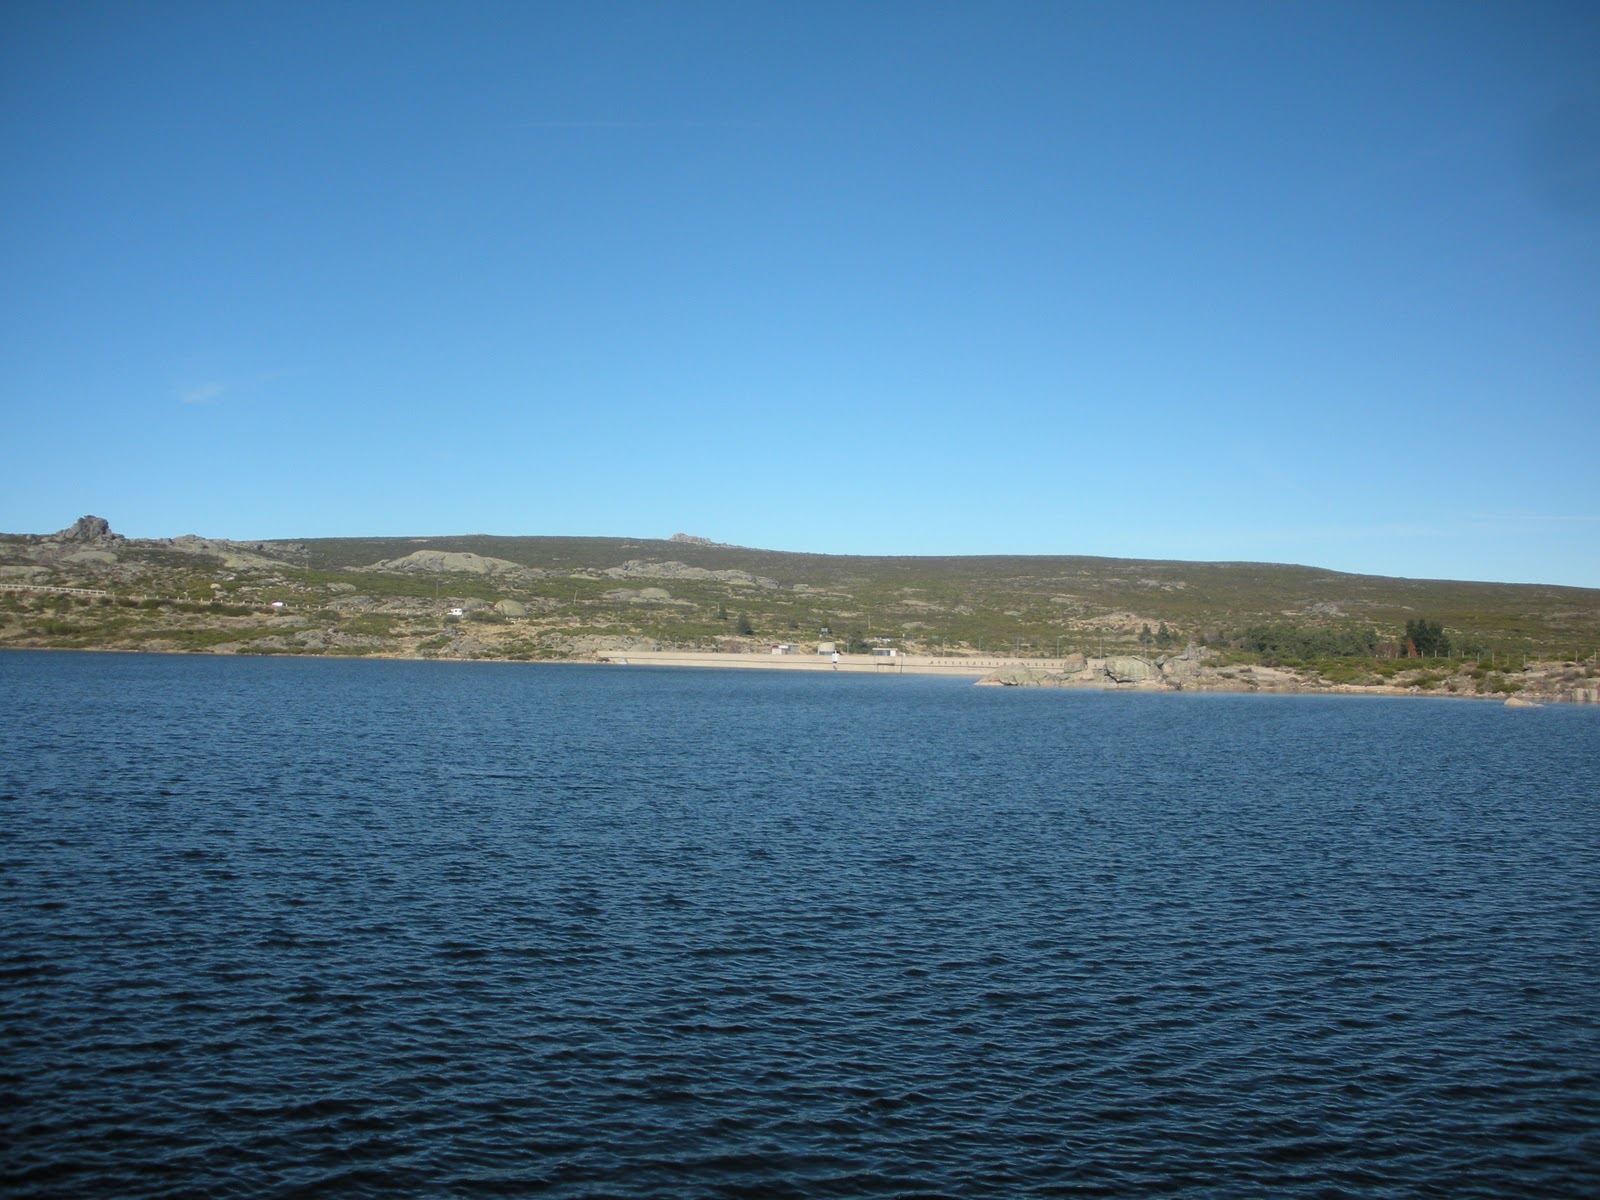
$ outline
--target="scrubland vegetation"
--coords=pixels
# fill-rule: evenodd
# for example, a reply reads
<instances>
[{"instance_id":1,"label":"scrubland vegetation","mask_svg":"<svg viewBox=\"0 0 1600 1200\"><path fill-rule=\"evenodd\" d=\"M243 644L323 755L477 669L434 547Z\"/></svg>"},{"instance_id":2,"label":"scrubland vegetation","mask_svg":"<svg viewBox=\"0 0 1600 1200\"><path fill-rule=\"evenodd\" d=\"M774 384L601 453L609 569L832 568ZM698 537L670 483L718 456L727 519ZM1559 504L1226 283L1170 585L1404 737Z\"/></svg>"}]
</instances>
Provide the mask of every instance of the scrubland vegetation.
<instances>
[{"instance_id":1,"label":"scrubland vegetation","mask_svg":"<svg viewBox=\"0 0 1600 1200\"><path fill-rule=\"evenodd\" d=\"M247 545L186 539L131 541L112 536L86 545L64 535L0 537L0 646L256 654L373 655L530 660L585 657L622 646L756 652L783 641L808 649L829 641L850 652L887 644L913 654L1054 659L1074 654L1168 654L1202 647L1221 663L1283 668L1329 684L1395 685L1454 694L1515 694L1526 663L1557 664L1576 681L1593 680L1600 646L1600 592L1585 589L1353 576L1299 566L1165 562L1067 557L877 558L792 554L675 540L536 538L330 539Z\"/></svg>"}]
</instances>

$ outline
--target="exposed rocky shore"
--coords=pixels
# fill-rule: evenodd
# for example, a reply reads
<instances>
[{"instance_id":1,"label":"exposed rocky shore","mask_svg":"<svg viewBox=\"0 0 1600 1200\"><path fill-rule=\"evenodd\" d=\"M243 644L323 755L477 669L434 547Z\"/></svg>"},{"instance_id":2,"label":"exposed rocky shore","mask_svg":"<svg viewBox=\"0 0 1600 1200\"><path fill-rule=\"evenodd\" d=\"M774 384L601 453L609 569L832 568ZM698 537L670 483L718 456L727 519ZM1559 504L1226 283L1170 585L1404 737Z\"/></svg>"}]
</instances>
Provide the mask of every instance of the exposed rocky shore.
<instances>
[{"instance_id":1,"label":"exposed rocky shore","mask_svg":"<svg viewBox=\"0 0 1600 1200\"><path fill-rule=\"evenodd\" d=\"M981 685L1155 691L1306 693L1379 695L1427 695L1494 698L1519 707L1545 703L1600 703L1600 683L1589 670L1566 663L1527 663L1510 682L1496 672L1474 672L1475 664L1419 659L1399 665L1387 681L1343 682L1325 679L1314 672L1232 661L1193 645L1180 654L1149 657L1135 655L1075 656L1048 667L1020 665L998 669L977 682Z\"/></svg>"}]
</instances>

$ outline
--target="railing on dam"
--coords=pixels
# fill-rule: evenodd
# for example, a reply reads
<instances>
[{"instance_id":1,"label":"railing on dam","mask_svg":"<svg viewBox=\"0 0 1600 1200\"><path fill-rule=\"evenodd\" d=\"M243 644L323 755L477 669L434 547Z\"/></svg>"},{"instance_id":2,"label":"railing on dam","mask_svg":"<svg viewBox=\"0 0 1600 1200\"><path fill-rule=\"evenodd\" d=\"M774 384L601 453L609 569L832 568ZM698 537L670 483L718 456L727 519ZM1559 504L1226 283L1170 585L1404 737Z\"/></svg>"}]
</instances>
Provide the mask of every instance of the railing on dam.
<instances>
[{"instance_id":1,"label":"railing on dam","mask_svg":"<svg viewBox=\"0 0 1600 1200\"><path fill-rule=\"evenodd\" d=\"M33 591L74 595L109 597L114 594L106 590L48 585L18 584L0 584L0 591Z\"/></svg>"}]
</instances>

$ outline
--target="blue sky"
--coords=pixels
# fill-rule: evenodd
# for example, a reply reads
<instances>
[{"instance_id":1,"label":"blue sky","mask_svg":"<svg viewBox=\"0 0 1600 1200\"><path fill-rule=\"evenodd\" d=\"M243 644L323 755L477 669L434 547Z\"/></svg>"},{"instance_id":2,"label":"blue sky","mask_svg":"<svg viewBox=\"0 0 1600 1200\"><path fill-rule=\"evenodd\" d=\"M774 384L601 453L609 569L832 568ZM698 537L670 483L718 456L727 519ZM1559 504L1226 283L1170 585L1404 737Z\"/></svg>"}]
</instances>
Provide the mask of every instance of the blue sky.
<instances>
[{"instance_id":1,"label":"blue sky","mask_svg":"<svg viewBox=\"0 0 1600 1200\"><path fill-rule=\"evenodd\" d=\"M1362 573L1600 585L1600 8L1590 3L654 3L11 3L0 11L0 395L5 445L0 530L47 533L93 511L130 536L269 537L464 533L665 536L681 531L762 548L868 554L1025 553L1297 562Z\"/></svg>"}]
</instances>

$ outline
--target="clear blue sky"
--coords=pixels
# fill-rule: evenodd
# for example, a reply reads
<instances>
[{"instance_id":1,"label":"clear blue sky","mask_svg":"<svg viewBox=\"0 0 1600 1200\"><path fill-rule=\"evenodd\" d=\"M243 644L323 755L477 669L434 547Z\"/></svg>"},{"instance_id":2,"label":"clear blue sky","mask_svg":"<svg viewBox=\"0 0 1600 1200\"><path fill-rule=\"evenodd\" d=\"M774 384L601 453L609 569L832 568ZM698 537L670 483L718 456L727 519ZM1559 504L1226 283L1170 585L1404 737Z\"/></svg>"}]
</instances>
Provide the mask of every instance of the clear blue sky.
<instances>
[{"instance_id":1,"label":"clear blue sky","mask_svg":"<svg viewBox=\"0 0 1600 1200\"><path fill-rule=\"evenodd\" d=\"M0 8L0 530L48 533L91 511L130 536L266 537L469 533L664 536L681 531L757 547L839 553L1037 553L1294 562L1379 574L1600 585L1600 7L1592 3L487 3L9 3Z\"/></svg>"}]
</instances>

